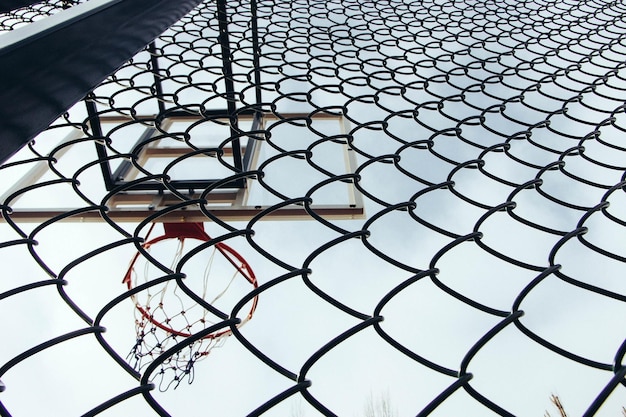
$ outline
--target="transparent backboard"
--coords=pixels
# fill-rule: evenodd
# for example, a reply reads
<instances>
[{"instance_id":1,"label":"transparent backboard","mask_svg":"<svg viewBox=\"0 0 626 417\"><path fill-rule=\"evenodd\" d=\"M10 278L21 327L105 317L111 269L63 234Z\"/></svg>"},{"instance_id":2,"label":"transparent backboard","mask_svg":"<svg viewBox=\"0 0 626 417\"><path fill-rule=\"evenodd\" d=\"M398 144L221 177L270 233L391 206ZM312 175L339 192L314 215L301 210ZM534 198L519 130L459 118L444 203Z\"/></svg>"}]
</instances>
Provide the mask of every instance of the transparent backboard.
<instances>
[{"instance_id":1,"label":"transparent backboard","mask_svg":"<svg viewBox=\"0 0 626 417\"><path fill-rule=\"evenodd\" d=\"M274 205L293 199L298 200L274 209L267 218L310 218L309 210L318 215L336 218L358 218L364 215L361 193L353 185L356 157L347 140L348 122L341 114L319 113L311 117L307 114L257 115L238 116L236 123L237 133L232 137L234 123L226 116L207 118L178 116L161 120L150 117L99 116L98 122L103 138L98 138L78 127L67 126L46 131L29 146L10 160L4 169L13 171L16 183L3 183L0 200L11 209L2 214L17 222L41 222L78 210L78 214L62 218L69 221L102 221L104 215L115 221L139 222L151 216L152 221L175 222L180 221L203 222L214 216L224 221L249 219ZM342 181L323 182L342 175ZM300 128L309 123L309 130ZM43 156L33 159L35 153Z\"/></svg>"}]
</instances>

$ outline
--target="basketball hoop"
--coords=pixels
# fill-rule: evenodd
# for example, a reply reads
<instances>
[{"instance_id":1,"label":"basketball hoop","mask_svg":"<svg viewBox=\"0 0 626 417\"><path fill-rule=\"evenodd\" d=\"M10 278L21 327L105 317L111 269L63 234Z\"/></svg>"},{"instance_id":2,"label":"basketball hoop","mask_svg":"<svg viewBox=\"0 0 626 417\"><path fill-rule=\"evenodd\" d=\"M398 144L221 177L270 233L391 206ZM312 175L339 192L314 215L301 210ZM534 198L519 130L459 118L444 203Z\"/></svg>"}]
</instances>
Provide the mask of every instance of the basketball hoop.
<instances>
[{"instance_id":1,"label":"basketball hoop","mask_svg":"<svg viewBox=\"0 0 626 417\"><path fill-rule=\"evenodd\" d=\"M130 296L136 307L135 313L136 343L128 356L136 370L141 370L177 343L223 320L183 292L175 280L171 279ZM201 260L204 271L201 277L188 274L185 279L185 285L195 286L194 293L199 294L205 302L219 310L225 305L231 307L252 288L257 288L258 284L252 269L244 258L228 245L220 242L202 249L190 259ZM152 379L160 378L159 388L164 391L173 385L175 389L186 376L189 383L193 382L193 365L199 360L207 356L213 348L221 346L232 332L228 327L209 334L183 348L163 361L159 372ZM205 231L202 223L164 223L165 234L145 242L142 246L157 261L169 260L171 271L176 271L183 256L190 251L189 246L196 248L211 239ZM138 251L133 258L123 280L129 290L150 282L163 272ZM240 327L252 318L258 301L256 295L250 302L248 313L236 327ZM211 252L208 258L201 254Z\"/></svg>"}]
</instances>

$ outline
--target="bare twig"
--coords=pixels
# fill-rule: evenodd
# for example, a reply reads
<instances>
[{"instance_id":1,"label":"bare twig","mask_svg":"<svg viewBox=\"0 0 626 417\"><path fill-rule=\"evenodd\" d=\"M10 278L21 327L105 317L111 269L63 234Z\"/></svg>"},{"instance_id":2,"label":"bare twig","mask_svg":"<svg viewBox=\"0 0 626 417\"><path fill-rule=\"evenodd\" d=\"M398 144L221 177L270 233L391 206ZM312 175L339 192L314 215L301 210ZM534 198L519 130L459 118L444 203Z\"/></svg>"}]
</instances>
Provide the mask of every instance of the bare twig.
<instances>
[{"instance_id":1,"label":"bare twig","mask_svg":"<svg viewBox=\"0 0 626 417\"><path fill-rule=\"evenodd\" d=\"M376 402L371 394L365 406L364 413L365 417L396 417L397 415L391 404L390 398L388 393L380 396Z\"/></svg>"},{"instance_id":2,"label":"bare twig","mask_svg":"<svg viewBox=\"0 0 626 417\"><path fill-rule=\"evenodd\" d=\"M567 417L567 414L561 402L560 403L560 398L556 395L552 394L550 398L551 402L552 402L559 412L560 417ZM551 417L551 416L547 410L544 415L544 417Z\"/></svg>"}]
</instances>

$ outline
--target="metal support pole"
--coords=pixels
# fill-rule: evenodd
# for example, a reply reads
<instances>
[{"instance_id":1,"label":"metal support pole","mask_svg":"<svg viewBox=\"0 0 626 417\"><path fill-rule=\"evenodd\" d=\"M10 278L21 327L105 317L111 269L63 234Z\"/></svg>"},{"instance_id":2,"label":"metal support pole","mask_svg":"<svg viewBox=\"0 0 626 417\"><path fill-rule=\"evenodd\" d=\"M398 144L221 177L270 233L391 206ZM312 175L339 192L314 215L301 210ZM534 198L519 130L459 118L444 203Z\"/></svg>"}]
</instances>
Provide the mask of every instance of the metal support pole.
<instances>
[{"instance_id":1,"label":"metal support pole","mask_svg":"<svg viewBox=\"0 0 626 417\"><path fill-rule=\"evenodd\" d=\"M104 138L104 137L100 121L95 102L89 97L92 96L91 92L85 99L85 103L89 119L89 123L93 137L98 138ZM112 176L110 166L106 159L107 153L104 145L97 142L95 144L97 154L101 161L100 164L106 188L108 190L112 189L113 185Z\"/></svg>"},{"instance_id":2,"label":"metal support pole","mask_svg":"<svg viewBox=\"0 0 626 417\"><path fill-rule=\"evenodd\" d=\"M165 113L165 108L164 97L161 79L160 72L159 74L160 69L158 59L156 55L156 46L154 41L148 45L148 51L150 54L151 71L152 71L155 84L155 95L157 99L159 112L161 114Z\"/></svg>"},{"instance_id":3,"label":"metal support pole","mask_svg":"<svg viewBox=\"0 0 626 417\"><path fill-rule=\"evenodd\" d=\"M223 70L226 92L227 106L230 123L230 132L232 137L237 138L239 134L237 117L236 112L236 101L234 89L234 83L232 67L232 51L231 53L228 25L228 19L225 0L217 0L218 19L219 27L219 40L221 47ZM234 139L232 143L234 164L237 169L243 170L242 159L239 139Z\"/></svg>"},{"instance_id":4,"label":"metal support pole","mask_svg":"<svg viewBox=\"0 0 626 417\"><path fill-rule=\"evenodd\" d=\"M260 50L258 30L257 5L256 0L251 0L251 11L252 19L251 26L252 32L253 54L254 76L256 100L256 103L258 107L257 111L261 111L260 107L262 103L261 77L260 72Z\"/></svg>"}]
</instances>

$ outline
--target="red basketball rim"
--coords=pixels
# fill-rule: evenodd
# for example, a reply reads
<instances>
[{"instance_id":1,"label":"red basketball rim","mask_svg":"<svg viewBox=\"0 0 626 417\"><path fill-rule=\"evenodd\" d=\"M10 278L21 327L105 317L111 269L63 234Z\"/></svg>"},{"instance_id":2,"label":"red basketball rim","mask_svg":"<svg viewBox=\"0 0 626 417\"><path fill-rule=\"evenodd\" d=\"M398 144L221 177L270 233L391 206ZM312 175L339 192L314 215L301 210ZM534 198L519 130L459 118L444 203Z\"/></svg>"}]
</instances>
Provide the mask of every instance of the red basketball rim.
<instances>
[{"instance_id":1,"label":"red basketball rim","mask_svg":"<svg viewBox=\"0 0 626 417\"><path fill-rule=\"evenodd\" d=\"M220 252L246 279L254 288L258 288L258 283L253 271L247 261L237 252L229 246L221 242L215 244L216 250ZM149 310L136 301L135 305L137 309L145 319L164 331L180 337L191 337L192 333L183 332L175 329L157 320L149 312ZM182 241L185 239L194 239L202 241L207 241L211 238L204 233L201 235L188 236L190 235L176 236L166 233L147 242L142 245L143 249L148 249L154 244L167 239L178 239ZM123 281L127 286L129 290L133 289L132 274L135 264L142 253L138 251L133 258L125 275ZM229 329L209 334L203 337L203 339L215 339L233 332ZM252 305L245 321L250 319L254 313L258 300L258 296L255 296L252 301Z\"/></svg>"}]
</instances>

